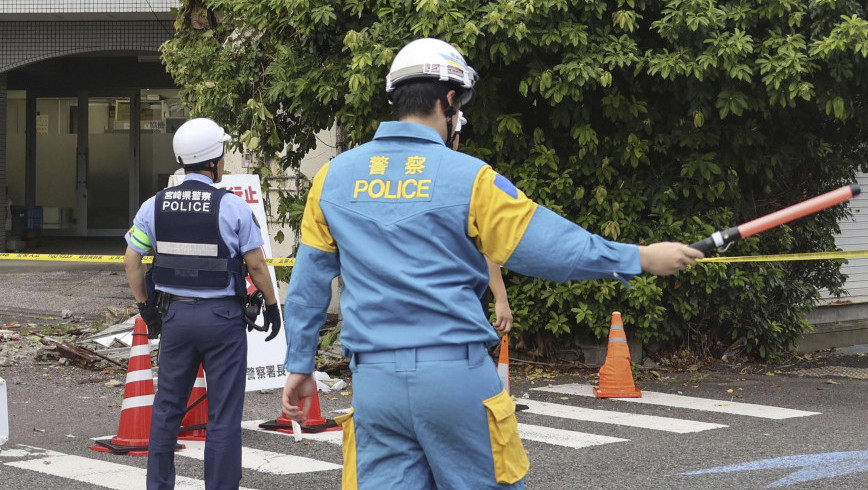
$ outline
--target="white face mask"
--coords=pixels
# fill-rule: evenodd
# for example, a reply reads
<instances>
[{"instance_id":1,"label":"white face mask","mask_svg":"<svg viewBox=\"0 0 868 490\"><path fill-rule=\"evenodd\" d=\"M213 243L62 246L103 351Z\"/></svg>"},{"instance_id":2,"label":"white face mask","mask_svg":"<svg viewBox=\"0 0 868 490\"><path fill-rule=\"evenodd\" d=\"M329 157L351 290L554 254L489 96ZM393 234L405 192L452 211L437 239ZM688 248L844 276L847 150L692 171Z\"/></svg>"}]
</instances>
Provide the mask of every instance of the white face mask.
<instances>
[{"instance_id":1,"label":"white face mask","mask_svg":"<svg viewBox=\"0 0 868 490\"><path fill-rule=\"evenodd\" d=\"M465 117L463 115L463 111L458 110L458 122L455 127L454 130L455 133L459 133L461 132L464 125L466 125L467 121Z\"/></svg>"}]
</instances>

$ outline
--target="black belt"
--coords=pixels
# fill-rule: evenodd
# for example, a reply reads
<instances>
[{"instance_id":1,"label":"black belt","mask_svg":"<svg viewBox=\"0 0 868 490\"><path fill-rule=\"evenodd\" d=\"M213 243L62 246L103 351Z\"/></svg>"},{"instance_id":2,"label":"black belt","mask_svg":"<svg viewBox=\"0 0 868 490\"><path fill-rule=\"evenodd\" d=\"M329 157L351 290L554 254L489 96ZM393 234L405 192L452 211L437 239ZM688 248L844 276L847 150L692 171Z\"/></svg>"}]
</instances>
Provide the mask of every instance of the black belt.
<instances>
[{"instance_id":1,"label":"black belt","mask_svg":"<svg viewBox=\"0 0 868 490\"><path fill-rule=\"evenodd\" d=\"M202 298L181 296L164 293L168 295L170 302L174 301L191 302L201 301L208 300L222 300L230 298L238 298L235 296L226 296L211 298Z\"/></svg>"},{"instance_id":2,"label":"black belt","mask_svg":"<svg viewBox=\"0 0 868 490\"><path fill-rule=\"evenodd\" d=\"M200 299L205 299L203 298L199 298L180 296L173 295L169 295L169 301L171 302L175 301L190 302L198 301Z\"/></svg>"}]
</instances>

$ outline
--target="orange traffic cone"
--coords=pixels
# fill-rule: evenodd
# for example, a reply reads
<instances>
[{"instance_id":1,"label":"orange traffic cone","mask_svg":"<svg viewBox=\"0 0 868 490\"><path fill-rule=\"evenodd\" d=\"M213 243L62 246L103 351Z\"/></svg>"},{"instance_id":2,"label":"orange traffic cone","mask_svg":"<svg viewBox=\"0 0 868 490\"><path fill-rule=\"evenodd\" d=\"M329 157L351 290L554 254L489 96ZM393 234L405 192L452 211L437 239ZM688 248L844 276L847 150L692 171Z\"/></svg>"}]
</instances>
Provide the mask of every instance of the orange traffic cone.
<instances>
[{"instance_id":1,"label":"orange traffic cone","mask_svg":"<svg viewBox=\"0 0 868 490\"><path fill-rule=\"evenodd\" d=\"M318 394L316 391L312 398L310 408L307 417L304 422L300 424L302 433L313 433L342 430L334 420L328 419L322 415L319 402ZM292 420L288 417L281 413L280 417L275 420L261 423L259 427L263 429L272 430L289 434L293 434L292 427Z\"/></svg>"},{"instance_id":2,"label":"orange traffic cone","mask_svg":"<svg viewBox=\"0 0 868 490\"><path fill-rule=\"evenodd\" d=\"M198 374L189 399L187 411L180 427L178 439L183 440L204 441L206 438L206 428L208 420L208 406L206 386L206 381L204 375L203 367L200 363Z\"/></svg>"},{"instance_id":3,"label":"orange traffic cone","mask_svg":"<svg viewBox=\"0 0 868 490\"><path fill-rule=\"evenodd\" d=\"M632 375L630 353L620 314L619 312L613 312L611 322L606 360L599 373L599 387L595 387L594 391L597 398L614 398L641 397L641 392L635 387Z\"/></svg>"},{"instance_id":4,"label":"orange traffic cone","mask_svg":"<svg viewBox=\"0 0 868 490\"><path fill-rule=\"evenodd\" d=\"M111 452L115 454L126 454L134 456L142 456L147 455L153 402L155 394L146 322L140 317L136 317L133 334L133 344L131 348L123 402L118 431L117 435L108 440L98 440L90 449L101 452Z\"/></svg>"}]
</instances>

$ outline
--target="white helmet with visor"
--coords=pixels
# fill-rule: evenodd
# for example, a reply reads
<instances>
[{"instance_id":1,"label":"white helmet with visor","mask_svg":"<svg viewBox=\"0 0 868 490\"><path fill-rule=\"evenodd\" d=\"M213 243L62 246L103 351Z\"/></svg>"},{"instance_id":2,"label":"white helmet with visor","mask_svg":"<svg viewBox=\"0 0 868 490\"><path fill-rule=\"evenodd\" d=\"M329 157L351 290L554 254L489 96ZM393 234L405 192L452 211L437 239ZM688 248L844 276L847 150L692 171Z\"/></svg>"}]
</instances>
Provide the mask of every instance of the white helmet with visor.
<instances>
[{"instance_id":1,"label":"white helmet with visor","mask_svg":"<svg viewBox=\"0 0 868 490\"><path fill-rule=\"evenodd\" d=\"M407 81L426 78L454 83L462 88L460 101L463 106L469 103L473 95L473 87L478 78L477 72L467 64L463 56L450 44L441 40L432 38L423 38L412 41L399 51L394 59L386 79L386 91L390 98L397 85Z\"/></svg>"}]
</instances>

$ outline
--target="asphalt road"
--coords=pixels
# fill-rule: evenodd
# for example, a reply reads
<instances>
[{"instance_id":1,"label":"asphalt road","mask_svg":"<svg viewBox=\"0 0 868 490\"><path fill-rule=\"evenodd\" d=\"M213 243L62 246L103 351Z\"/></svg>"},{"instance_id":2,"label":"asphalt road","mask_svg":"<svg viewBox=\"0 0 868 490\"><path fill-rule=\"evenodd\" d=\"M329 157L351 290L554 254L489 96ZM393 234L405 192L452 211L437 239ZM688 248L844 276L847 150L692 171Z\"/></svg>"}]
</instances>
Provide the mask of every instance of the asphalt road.
<instances>
[{"instance_id":1,"label":"asphalt road","mask_svg":"<svg viewBox=\"0 0 868 490\"><path fill-rule=\"evenodd\" d=\"M8 318L23 312L42 317L60 317L64 316L91 321L104 321L107 308L133 305L134 301L125 277L123 265L119 263L96 263L45 261L0 260L0 314ZM98 255L123 255L127 246L122 237L92 239L44 239L39 247L26 250L27 253L44 254L56 253Z\"/></svg>"},{"instance_id":2,"label":"asphalt road","mask_svg":"<svg viewBox=\"0 0 868 490\"><path fill-rule=\"evenodd\" d=\"M814 413L782 419L719 413L542 391L534 388L593 383L593 376L579 373L552 377L535 371L512 375L513 393L533 405L532 410L547 410L557 406L587 410L582 416L600 417L597 422L519 411L519 423L538 430L557 430L623 439L577 448L523 438L532 466L526 482L529 488L547 489L582 488L795 488L862 489L868 481L865 395L868 381L839 377L811 377L780 373L740 373L746 366L720 365L714 371L664 374L663 379L637 381L647 398L652 392L677 394L711 400L722 409L740 403L759 404ZM87 489L100 487L11 465L36 460L40 449L144 469L145 458L104 454L90 450L90 438L117 434L123 386L109 387L104 383L111 379L124 380L121 372L98 372L54 364L25 363L1 369L8 384L11 437L0 453L0 478L3 488ZM244 430L243 446L273 453L273 459L287 454L338 465L342 464L339 445L314 441L297 442L283 435ZM335 469L291 474L245 469L242 485L247 488L340 488L340 471ZM247 393L243 420L274 419L278 415L279 391ZM323 413L330 417L351 405L351 387L343 394L320 394ZM178 456L178 475L201 480L202 461ZM41 471L62 461L48 457L36 466ZM637 427L645 416L665 417L647 427ZM712 424L710 428L679 428L681 424ZM666 428L699 431L679 433L662 430ZM865 367L865 357L855 364Z\"/></svg>"}]
</instances>

